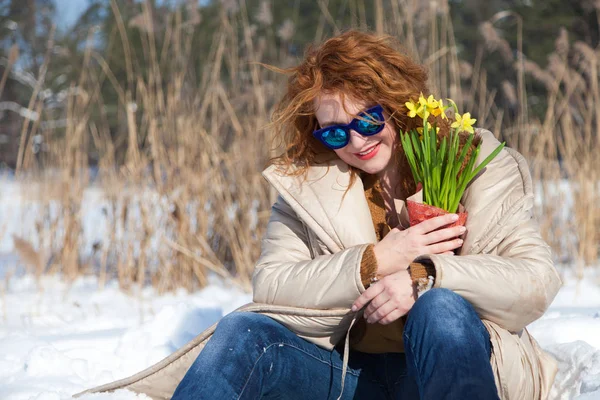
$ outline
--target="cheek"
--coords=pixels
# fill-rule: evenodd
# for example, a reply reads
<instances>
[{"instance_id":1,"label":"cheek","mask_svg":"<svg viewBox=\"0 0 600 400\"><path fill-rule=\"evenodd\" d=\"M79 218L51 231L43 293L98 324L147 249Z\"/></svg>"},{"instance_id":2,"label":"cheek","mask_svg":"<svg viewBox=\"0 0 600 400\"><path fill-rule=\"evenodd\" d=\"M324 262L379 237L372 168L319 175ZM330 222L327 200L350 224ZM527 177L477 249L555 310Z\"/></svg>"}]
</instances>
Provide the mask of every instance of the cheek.
<instances>
[{"instance_id":1,"label":"cheek","mask_svg":"<svg viewBox=\"0 0 600 400\"><path fill-rule=\"evenodd\" d=\"M382 156L385 152L389 158L399 140L394 128L389 124L387 124L383 131L374 136L374 137L381 141L381 144L389 148L389 150L382 152ZM347 147L340 149L334 151L339 158L346 163L352 166L357 167L361 166L362 162L359 160L349 151Z\"/></svg>"},{"instance_id":2,"label":"cheek","mask_svg":"<svg viewBox=\"0 0 600 400\"><path fill-rule=\"evenodd\" d=\"M348 147L340 149L334 151L340 159L348 164L353 165L356 161L355 157L353 156L354 155L345 149Z\"/></svg>"},{"instance_id":3,"label":"cheek","mask_svg":"<svg viewBox=\"0 0 600 400\"><path fill-rule=\"evenodd\" d=\"M382 136L383 141L387 144L391 146L395 145L399 140L399 138L393 127L389 124L387 124L383 131L380 133Z\"/></svg>"}]
</instances>

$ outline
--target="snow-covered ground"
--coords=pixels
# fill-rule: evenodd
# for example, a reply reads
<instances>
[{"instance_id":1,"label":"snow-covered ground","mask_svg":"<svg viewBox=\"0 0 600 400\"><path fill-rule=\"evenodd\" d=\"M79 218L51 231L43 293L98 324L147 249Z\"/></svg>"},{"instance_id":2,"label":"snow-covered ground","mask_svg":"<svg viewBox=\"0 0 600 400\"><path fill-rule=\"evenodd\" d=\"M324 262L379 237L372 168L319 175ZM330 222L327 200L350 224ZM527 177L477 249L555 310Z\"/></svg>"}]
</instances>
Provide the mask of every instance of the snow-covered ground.
<instances>
[{"instance_id":1,"label":"snow-covered ground","mask_svg":"<svg viewBox=\"0 0 600 400\"><path fill-rule=\"evenodd\" d=\"M29 277L11 278L8 290L0 294L0 400L54 400L67 399L76 392L130 375L143 369L168 355L227 313L251 300L250 296L217 280L200 292L192 294L181 291L174 294L159 295L149 288L127 296L113 284L99 290L95 277L83 278L70 287L52 277L45 278L38 284ZM542 346L560 361L560 370L556 380L554 398L567 399L600 399L600 273L595 268L579 283L567 275L565 285L544 317L529 327ZM122 400L147 398L127 391L120 391L112 394L88 395L82 399Z\"/></svg>"},{"instance_id":2,"label":"snow-covered ground","mask_svg":"<svg viewBox=\"0 0 600 400\"><path fill-rule=\"evenodd\" d=\"M543 317L529 326L529 331L546 351L552 354L559 361L559 371L556 378L551 398L558 399L578 399L583 400L600 399L600 268L587 270L584 279L580 280L575 279L568 271L564 271L564 284L551 306Z\"/></svg>"},{"instance_id":3,"label":"snow-covered ground","mask_svg":"<svg viewBox=\"0 0 600 400\"><path fill-rule=\"evenodd\" d=\"M52 277L44 278L39 285L30 277L12 278L8 290L0 294L0 400L51 400L68 399L73 394L88 388L136 373L170 354L217 321L221 316L250 301L251 296L217 280L203 290L191 295L182 290L174 294L159 295L152 289L148 288L131 295L124 294L114 283L99 290L96 278L82 278L70 287ZM111 394L83 396L83 399L144 399L126 390Z\"/></svg>"}]
</instances>

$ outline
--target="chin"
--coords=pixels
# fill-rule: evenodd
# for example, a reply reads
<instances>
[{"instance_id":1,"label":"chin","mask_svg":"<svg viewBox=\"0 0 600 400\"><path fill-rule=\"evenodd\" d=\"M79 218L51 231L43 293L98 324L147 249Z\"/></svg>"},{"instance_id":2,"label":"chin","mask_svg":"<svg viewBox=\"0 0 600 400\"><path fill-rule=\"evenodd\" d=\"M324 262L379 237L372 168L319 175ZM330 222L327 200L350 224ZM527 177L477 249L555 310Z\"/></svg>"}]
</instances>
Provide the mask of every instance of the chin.
<instances>
[{"instance_id":1,"label":"chin","mask_svg":"<svg viewBox=\"0 0 600 400\"><path fill-rule=\"evenodd\" d=\"M363 165L355 165L355 167L364 172L370 174L376 174L382 171L384 169L383 168L379 166Z\"/></svg>"},{"instance_id":2,"label":"chin","mask_svg":"<svg viewBox=\"0 0 600 400\"><path fill-rule=\"evenodd\" d=\"M383 143L379 148L378 153L373 158L365 160L361 160L354 154L345 149L341 151L335 151L339 158L347 164L364 172L370 174L377 174L385 170L388 166L392 157L391 147Z\"/></svg>"},{"instance_id":3,"label":"chin","mask_svg":"<svg viewBox=\"0 0 600 400\"><path fill-rule=\"evenodd\" d=\"M353 166L361 170L366 173L371 174L377 174L385 170L389 162L391 157L389 155L379 154L376 157L370 160L363 162L360 161L352 163Z\"/></svg>"}]
</instances>

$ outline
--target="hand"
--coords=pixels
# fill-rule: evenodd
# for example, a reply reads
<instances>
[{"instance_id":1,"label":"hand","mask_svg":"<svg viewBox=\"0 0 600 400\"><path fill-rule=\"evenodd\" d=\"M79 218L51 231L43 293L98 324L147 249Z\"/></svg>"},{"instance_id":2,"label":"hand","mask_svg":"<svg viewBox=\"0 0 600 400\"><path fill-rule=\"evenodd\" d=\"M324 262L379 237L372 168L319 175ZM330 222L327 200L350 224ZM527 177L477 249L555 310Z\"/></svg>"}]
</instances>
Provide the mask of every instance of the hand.
<instances>
[{"instance_id":1,"label":"hand","mask_svg":"<svg viewBox=\"0 0 600 400\"><path fill-rule=\"evenodd\" d=\"M397 271L407 269L410 263L417 257L424 254L453 254L452 250L461 247L463 240L456 238L467 230L462 226L440 229L440 228L456 221L456 214L445 214L422 222L405 230L393 229L378 243L373 248L377 260L378 268L377 275L382 276L389 275Z\"/></svg>"},{"instance_id":2,"label":"hand","mask_svg":"<svg viewBox=\"0 0 600 400\"><path fill-rule=\"evenodd\" d=\"M361 294L353 304L352 311L356 311L368 304L364 312L364 317L368 323L379 323L385 325L394 321L407 314L414 304L416 300L416 289L413 285L411 278L407 270L401 270L385 277L370 286L366 291Z\"/></svg>"}]
</instances>

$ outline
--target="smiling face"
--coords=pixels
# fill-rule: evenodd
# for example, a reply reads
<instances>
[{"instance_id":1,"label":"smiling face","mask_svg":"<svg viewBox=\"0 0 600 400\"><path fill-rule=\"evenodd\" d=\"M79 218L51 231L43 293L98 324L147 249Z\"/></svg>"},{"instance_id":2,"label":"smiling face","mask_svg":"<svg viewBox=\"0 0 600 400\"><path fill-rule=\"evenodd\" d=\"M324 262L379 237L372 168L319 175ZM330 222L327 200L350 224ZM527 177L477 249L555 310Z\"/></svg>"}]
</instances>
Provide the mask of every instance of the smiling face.
<instances>
[{"instance_id":1,"label":"smiling face","mask_svg":"<svg viewBox=\"0 0 600 400\"><path fill-rule=\"evenodd\" d=\"M397 134L392 123L389 122L387 113L383 112L387 123L382 131L372 136L364 136L351 129L350 141L346 146L340 149L334 150L338 157L348 164L370 174L378 174L385 170L391 161L394 148L396 144ZM323 94L314 101L317 108L315 114L321 128L331 125L350 123L354 117L352 114L357 114L375 105L359 101L346 97L344 102L349 113L344 112L341 97L337 93Z\"/></svg>"}]
</instances>

